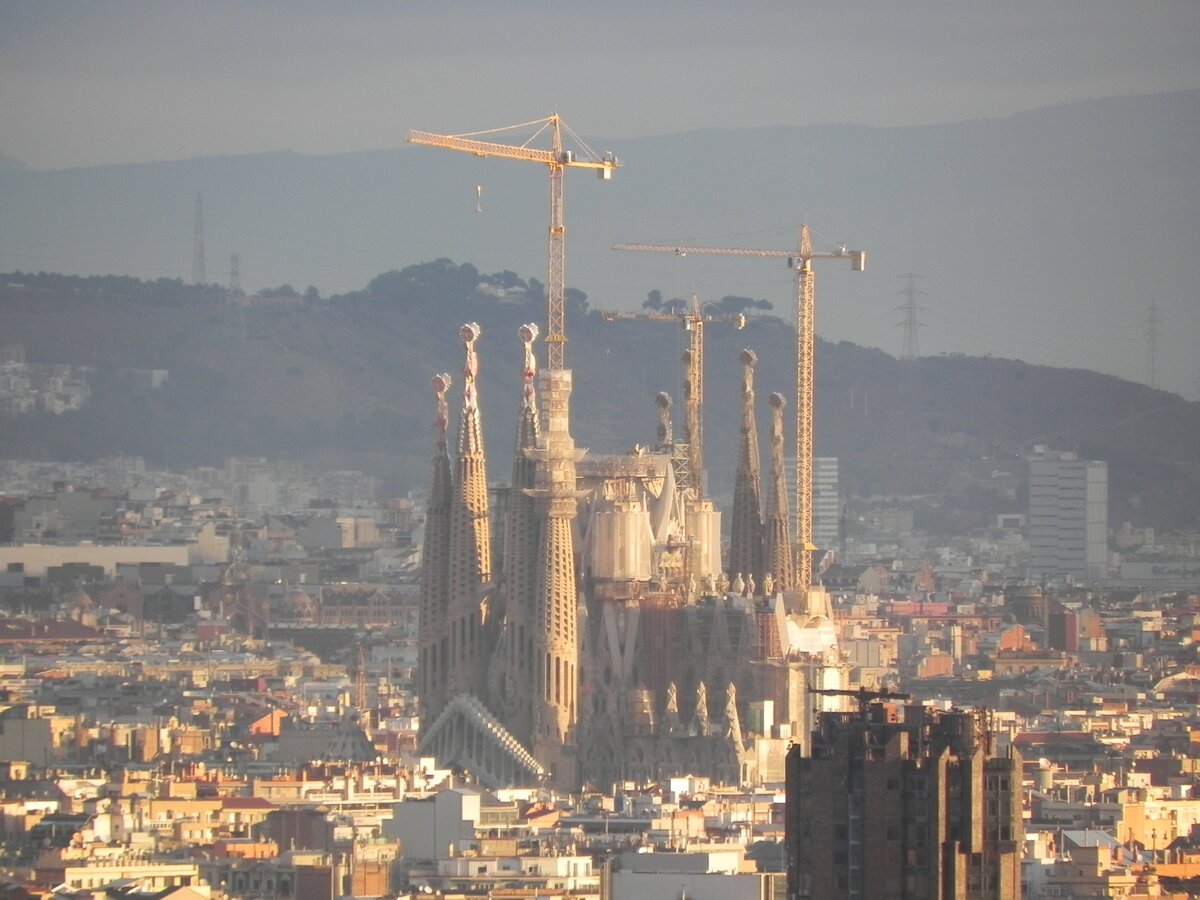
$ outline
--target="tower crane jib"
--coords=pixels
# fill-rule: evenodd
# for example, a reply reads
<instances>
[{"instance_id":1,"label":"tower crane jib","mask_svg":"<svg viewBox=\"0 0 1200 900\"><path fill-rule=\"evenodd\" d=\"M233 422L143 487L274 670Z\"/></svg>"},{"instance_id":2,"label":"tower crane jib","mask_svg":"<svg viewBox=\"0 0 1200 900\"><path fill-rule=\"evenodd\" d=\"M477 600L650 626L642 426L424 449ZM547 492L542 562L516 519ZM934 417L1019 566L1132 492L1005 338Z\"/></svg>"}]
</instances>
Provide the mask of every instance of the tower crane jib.
<instances>
[{"instance_id":1,"label":"tower crane jib","mask_svg":"<svg viewBox=\"0 0 1200 900\"><path fill-rule=\"evenodd\" d=\"M610 150L598 155L588 148L556 114L542 120L481 132L456 135L444 135L410 129L407 138L409 143L469 153L482 158L491 157L538 163L548 167L550 180L550 217L547 253L547 330L545 338L547 345L547 369L554 370L564 369L564 346L566 342L564 306L565 274L565 229L563 217L563 173L566 168L594 169L602 180L609 180L620 162ZM532 127L539 126L533 136L521 144L516 145L480 139L488 135ZM551 146L549 150L529 146L529 142L546 131L550 132ZM579 152L564 148L561 133L565 130L581 148Z\"/></svg>"},{"instance_id":2,"label":"tower crane jib","mask_svg":"<svg viewBox=\"0 0 1200 900\"><path fill-rule=\"evenodd\" d=\"M697 296L693 295L690 311L625 312L604 312L601 319L608 321L623 319L654 320L679 320L688 334L688 348L685 355L686 374L685 393L686 468L676 475L679 488L691 488L697 497L703 496L703 455L702 418L704 374L704 325L709 322L731 323L739 330L745 327L747 316L741 313L705 313Z\"/></svg>"},{"instance_id":3,"label":"tower crane jib","mask_svg":"<svg viewBox=\"0 0 1200 900\"><path fill-rule=\"evenodd\" d=\"M659 244L616 244L614 250L672 253L679 256L691 254L754 257L784 257L796 273L797 346L796 395L796 500L797 592L803 597L812 583L812 551L816 549L812 542L813 394L814 322L815 288L811 262L816 259L847 259L854 271L865 271L866 251L849 249L841 243L830 253L813 253L808 225L801 225L799 233L799 247L795 250L724 247L693 247Z\"/></svg>"}]
</instances>

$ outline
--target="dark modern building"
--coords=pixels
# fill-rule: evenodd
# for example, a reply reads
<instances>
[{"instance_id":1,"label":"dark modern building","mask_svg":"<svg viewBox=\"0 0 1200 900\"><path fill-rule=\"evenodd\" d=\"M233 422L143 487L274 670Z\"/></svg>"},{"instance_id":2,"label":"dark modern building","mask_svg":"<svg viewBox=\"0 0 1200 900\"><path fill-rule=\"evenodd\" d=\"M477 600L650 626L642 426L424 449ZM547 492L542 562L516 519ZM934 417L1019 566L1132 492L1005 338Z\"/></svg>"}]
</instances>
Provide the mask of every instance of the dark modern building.
<instances>
[{"instance_id":1,"label":"dark modern building","mask_svg":"<svg viewBox=\"0 0 1200 900\"><path fill-rule=\"evenodd\" d=\"M981 710L940 711L928 707L875 704L853 713L823 713L814 734L811 756L803 756L796 745L788 756L786 830L789 898L831 900L1019 900L1021 887L1019 851L1023 837L1021 810L1021 758L1014 752L997 756L988 712Z\"/></svg>"}]
</instances>

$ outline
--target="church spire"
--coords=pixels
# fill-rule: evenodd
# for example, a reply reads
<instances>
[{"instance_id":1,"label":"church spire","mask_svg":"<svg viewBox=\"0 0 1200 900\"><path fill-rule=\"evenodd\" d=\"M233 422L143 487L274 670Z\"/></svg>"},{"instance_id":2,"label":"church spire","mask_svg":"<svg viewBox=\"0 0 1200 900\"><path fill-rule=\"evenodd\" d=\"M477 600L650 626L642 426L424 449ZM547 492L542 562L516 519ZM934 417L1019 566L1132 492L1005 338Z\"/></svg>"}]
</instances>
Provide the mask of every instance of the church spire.
<instances>
[{"instance_id":1,"label":"church spire","mask_svg":"<svg viewBox=\"0 0 1200 900\"><path fill-rule=\"evenodd\" d=\"M671 452L674 447L673 429L670 412L673 402L671 396L665 392L659 392L656 397L656 404L659 410L659 418L657 432L657 440L656 451L661 452Z\"/></svg>"},{"instance_id":2,"label":"church spire","mask_svg":"<svg viewBox=\"0 0 1200 900\"><path fill-rule=\"evenodd\" d=\"M770 455L771 472L766 501L764 533L764 569L772 575L775 591L791 591L795 586L795 569L789 522L790 517L784 457L784 439L783 410L787 402L781 393L773 393L769 399L772 417Z\"/></svg>"},{"instance_id":3,"label":"church spire","mask_svg":"<svg viewBox=\"0 0 1200 900\"><path fill-rule=\"evenodd\" d=\"M731 530L729 572L743 573L757 585L763 582L763 529L760 493L760 463L754 404L754 368L757 363L757 356L752 350L744 349L740 356L743 372L741 438L735 484Z\"/></svg>"},{"instance_id":4,"label":"church spire","mask_svg":"<svg viewBox=\"0 0 1200 900\"><path fill-rule=\"evenodd\" d=\"M421 705L421 726L427 728L443 708L447 699L444 690L448 650L446 613L448 600L450 516L453 497L453 486L447 438L448 412L446 393L452 383L449 374L440 374L431 379L437 405L436 442L426 507L424 539L422 550L422 576L420 596L418 688Z\"/></svg>"},{"instance_id":5,"label":"church spire","mask_svg":"<svg viewBox=\"0 0 1200 900\"><path fill-rule=\"evenodd\" d=\"M542 416L536 449L529 453L536 461L535 487L528 492L537 502L541 531L537 561L533 637L535 682L532 749L535 757L552 771L555 783L569 785L576 783L575 727L578 720L579 650L578 625L578 604L572 524L577 511L576 462L584 453L576 449L569 430L569 402L572 385L572 371L565 369L542 370L539 381Z\"/></svg>"},{"instance_id":6,"label":"church spire","mask_svg":"<svg viewBox=\"0 0 1200 900\"><path fill-rule=\"evenodd\" d=\"M457 473L449 530L449 601L448 606L449 646L446 678L448 698L462 692L477 693L483 680L485 647L483 636L487 613L482 589L491 579L491 547L485 455L477 390L478 361L475 345L480 335L479 324L469 323L462 326L460 334L465 350L463 403L458 440Z\"/></svg>"},{"instance_id":7,"label":"church spire","mask_svg":"<svg viewBox=\"0 0 1200 900\"><path fill-rule=\"evenodd\" d=\"M523 390L516 434L511 484L504 526L503 573L505 676L503 685L492 685L505 695L496 703L510 708L509 731L528 746L532 736L533 683L535 675L533 625L535 621L540 523L534 499L527 492L535 486L536 463L532 454L538 443L540 424L535 385L537 370L533 344L539 333L538 327L531 323L520 327L518 334L524 349L522 372Z\"/></svg>"}]
</instances>

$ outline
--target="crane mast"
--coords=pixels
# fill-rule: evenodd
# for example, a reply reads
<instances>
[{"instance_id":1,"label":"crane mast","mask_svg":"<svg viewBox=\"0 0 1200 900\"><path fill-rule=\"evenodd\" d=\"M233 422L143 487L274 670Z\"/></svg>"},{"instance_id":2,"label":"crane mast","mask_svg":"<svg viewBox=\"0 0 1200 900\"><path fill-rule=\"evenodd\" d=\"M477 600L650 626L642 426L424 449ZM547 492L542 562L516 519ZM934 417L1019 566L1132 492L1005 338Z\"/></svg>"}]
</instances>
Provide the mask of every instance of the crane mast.
<instances>
[{"instance_id":1,"label":"crane mast","mask_svg":"<svg viewBox=\"0 0 1200 900\"><path fill-rule=\"evenodd\" d=\"M609 180L620 163L610 150L601 156L594 153L554 114L542 120L480 132L457 135L444 135L410 129L407 139L410 143L470 153L479 157L492 157L539 163L548 166L550 183L550 218L547 243L547 332L544 339L547 345L547 369L563 370L566 340L564 301L565 285L565 231L563 209L563 173L566 168L594 169L602 180ZM482 136L538 125L537 131L524 144L514 145L478 139ZM567 131L580 146L583 156L578 158L574 151L563 149L562 130ZM549 150L528 146L529 142L546 131L550 134L551 146Z\"/></svg>"},{"instance_id":2,"label":"crane mast","mask_svg":"<svg viewBox=\"0 0 1200 900\"><path fill-rule=\"evenodd\" d=\"M831 253L813 253L808 225L799 228L799 245L796 251L769 249L701 247L655 244L616 244L614 250L673 253L679 256L698 254L752 257L786 257L796 273L797 353L796 392L796 590L801 597L805 596L813 581L812 562L812 515L814 336L815 285L811 263L815 259L849 259L853 271L864 271L866 261L866 250L848 250L843 243Z\"/></svg>"},{"instance_id":3,"label":"crane mast","mask_svg":"<svg viewBox=\"0 0 1200 900\"><path fill-rule=\"evenodd\" d=\"M706 322L730 322L739 330L745 326L746 318L744 314L703 313L697 296L693 295L690 311L628 312L604 312L601 317L607 322L622 319L654 320L680 320L689 335L688 348L685 352L685 425L687 433L686 471L677 473L678 483L681 488L692 488L697 498L703 496L703 454L702 419L704 377L704 328Z\"/></svg>"},{"instance_id":4,"label":"crane mast","mask_svg":"<svg viewBox=\"0 0 1200 900\"><path fill-rule=\"evenodd\" d=\"M684 327L690 331L689 347L685 352L686 373L684 386L685 418L688 435L689 464L693 490L697 498L702 497L704 484L703 471L704 330L703 318L684 319Z\"/></svg>"},{"instance_id":5,"label":"crane mast","mask_svg":"<svg viewBox=\"0 0 1200 900\"><path fill-rule=\"evenodd\" d=\"M797 586L803 593L811 586L813 577L812 553L816 548L813 543L812 498L814 444L813 440L815 335L815 286L811 263L812 255L810 235L807 226L801 226L799 255L793 262L796 271L797 349L797 366L796 377L797 411L795 423L796 468L797 546L796 562Z\"/></svg>"}]
</instances>

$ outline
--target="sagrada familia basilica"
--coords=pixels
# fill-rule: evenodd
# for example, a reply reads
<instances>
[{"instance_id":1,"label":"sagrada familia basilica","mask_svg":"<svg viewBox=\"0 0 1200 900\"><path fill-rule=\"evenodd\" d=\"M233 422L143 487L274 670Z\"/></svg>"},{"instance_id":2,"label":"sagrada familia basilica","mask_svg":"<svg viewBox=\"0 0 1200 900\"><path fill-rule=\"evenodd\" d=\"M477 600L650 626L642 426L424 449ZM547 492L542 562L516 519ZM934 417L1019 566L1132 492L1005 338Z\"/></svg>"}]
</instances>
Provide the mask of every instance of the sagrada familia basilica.
<instances>
[{"instance_id":1,"label":"sagrada familia basilica","mask_svg":"<svg viewBox=\"0 0 1200 900\"><path fill-rule=\"evenodd\" d=\"M652 781L687 772L738 785L781 779L787 747L808 742L814 712L826 698L809 689L844 689L846 677L825 592L817 586L798 589L784 466L784 397L770 395L770 472L761 477L754 383L755 353L741 352L743 412L728 551L723 562L721 513L704 493L699 440L701 391L685 377L683 440L674 439L669 395L659 393L657 440L623 455L590 455L572 442L569 411L573 372L567 369L537 370L533 354L538 327L523 325L524 369L514 375L518 423L508 488L490 491L477 385L479 326L468 323L459 331L465 353L461 410L452 451L449 431L451 376L432 379L438 411L423 549L418 677L422 726L420 752L469 771L485 786L549 783L567 789L629 780Z\"/></svg>"}]
</instances>

